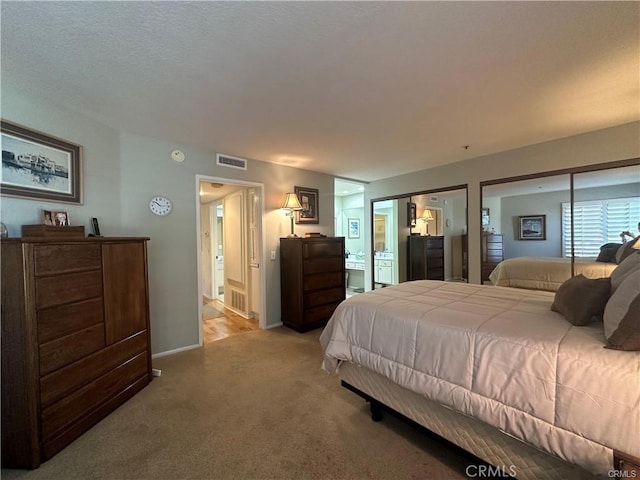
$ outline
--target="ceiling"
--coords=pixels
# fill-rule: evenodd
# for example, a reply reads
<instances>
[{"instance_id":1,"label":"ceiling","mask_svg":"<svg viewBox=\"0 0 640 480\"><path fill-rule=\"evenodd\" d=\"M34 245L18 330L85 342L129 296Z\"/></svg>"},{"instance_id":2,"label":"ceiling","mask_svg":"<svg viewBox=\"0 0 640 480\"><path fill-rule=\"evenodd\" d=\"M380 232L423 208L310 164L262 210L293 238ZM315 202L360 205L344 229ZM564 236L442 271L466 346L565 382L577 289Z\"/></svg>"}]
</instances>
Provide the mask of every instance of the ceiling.
<instances>
[{"instance_id":1,"label":"ceiling","mask_svg":"<svg viewBox=\"0 0 640 480\"><path fill-rule=\"evenodd\" d=\"M640 2L78 2L15 2L1 1L2 85L42 98L121 130L232 155L318 171L352 179L371 181L492 153L640 120Z\"/></svg>"}]
</instances>

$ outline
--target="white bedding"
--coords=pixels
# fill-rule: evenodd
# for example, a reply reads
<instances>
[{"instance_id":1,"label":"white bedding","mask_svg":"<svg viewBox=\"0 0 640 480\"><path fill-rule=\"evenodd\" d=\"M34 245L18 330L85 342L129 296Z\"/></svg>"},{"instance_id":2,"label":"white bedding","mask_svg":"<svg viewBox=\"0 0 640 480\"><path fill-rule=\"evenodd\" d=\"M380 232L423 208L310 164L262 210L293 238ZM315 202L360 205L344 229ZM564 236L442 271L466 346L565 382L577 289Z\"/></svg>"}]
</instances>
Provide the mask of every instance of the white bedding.
<instances>
[{"instance_id":1,"label":"white bedding","mask_svg":"<svg viewBox=\"0 0 640 480\"><path fill-rule=\"evenodd\" d=\"M512 287L536 290L543 290L555 292L563 282L571 278L571 259L555 257L517 257L501 261L488 277L494 286ZM609 277L612 271L618 266L614 263L597 262L593 260L575 258L575 275L582 274L588 278L600 278Z\"/></svg>"},{"instance_id":2,"label":"white bedding","mask_svg":"<svg viewBox=\"0 0 640 480\"><path fill-rule=\"evenodd\" d=\"M415 281L354 296L339 305L321 336L324 353L323 368L329 373L337 372L340 361L348 361L368 368L404 387L465 414L476 417L514 437L595 473L606 475L611 467L611 448L640 457L640 353L604 349L603 324L575 328L559 314L549 310L554 294L547 292L434 281Z\"/></svg>"}]
</instances>

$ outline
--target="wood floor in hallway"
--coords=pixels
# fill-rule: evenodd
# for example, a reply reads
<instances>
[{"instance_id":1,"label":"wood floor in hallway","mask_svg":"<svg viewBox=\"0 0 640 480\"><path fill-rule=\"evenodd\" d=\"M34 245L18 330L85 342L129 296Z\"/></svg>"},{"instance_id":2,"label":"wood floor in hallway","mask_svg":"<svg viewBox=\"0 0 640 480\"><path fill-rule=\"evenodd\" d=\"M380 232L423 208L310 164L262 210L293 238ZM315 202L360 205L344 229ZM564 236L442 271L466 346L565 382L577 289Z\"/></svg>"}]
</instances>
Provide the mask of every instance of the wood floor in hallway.
<instances>
[{"instance_id":1,"label":"wood floor in hallway","mask_svg":"<svg viewBox=\"0 0 640 480\"><path fill-rule=\"evenodd\" d=\"M223 303L217 300L211 301L204 301L203 312L203 340L205 344L258 329L258 321L254 319L246 319L239 315L224 307Z\"/></svg>"}]
</instances>

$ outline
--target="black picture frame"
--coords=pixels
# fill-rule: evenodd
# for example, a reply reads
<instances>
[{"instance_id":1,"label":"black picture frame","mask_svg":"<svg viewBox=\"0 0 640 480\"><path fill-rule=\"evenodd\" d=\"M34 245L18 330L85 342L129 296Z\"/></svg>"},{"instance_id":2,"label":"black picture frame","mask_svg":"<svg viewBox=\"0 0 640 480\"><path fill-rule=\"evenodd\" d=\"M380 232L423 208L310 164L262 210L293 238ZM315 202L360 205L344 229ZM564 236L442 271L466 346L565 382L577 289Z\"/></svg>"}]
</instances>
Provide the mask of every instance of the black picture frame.
<instances>
[{"instance_id":1,"label":"black picture frame","mask_svg":"<svg viewBox=\"0 0 640 480\"><path fill-rule=\"evenodd\" d=\"M294 192L303 208L301 211L296 211L295 218L296 224L319 224L319 189L295 186L294 188Z\"/></svg>"},{"instance_id":2,"label":"black picture frame","mask_svg":"<svg viewBox=\"0 0 640 480\"><path fill-rule=\"evenodd\" d=\"M32 200L41 200L64 203L82 204L82 146L57 138L2 119L0 125L2 140L2 181L0 185L0 194Z\"/></svg>"},{"instance_id":3,"label":"black picture frame","mask_svg":"<svg viewBox=\"0 0 640 480\"><path fill-rule=\"evenodd\" d=\"M529 215L525 216L518 216L518 221L517 225L518 229L518 240L546 240L546 215Z\"/></svg>"},{"instance_id":4,"label":"black picture frame","mask_svg":"<svg viewBox=\"0 0 640 480\"><path fill-rule=\"evenodd\" d=\"M408 202L407 207L407 226L410 227L416 227L417 210L417 206L416 203L410 202Z\"/></svg>"}]
</instances>

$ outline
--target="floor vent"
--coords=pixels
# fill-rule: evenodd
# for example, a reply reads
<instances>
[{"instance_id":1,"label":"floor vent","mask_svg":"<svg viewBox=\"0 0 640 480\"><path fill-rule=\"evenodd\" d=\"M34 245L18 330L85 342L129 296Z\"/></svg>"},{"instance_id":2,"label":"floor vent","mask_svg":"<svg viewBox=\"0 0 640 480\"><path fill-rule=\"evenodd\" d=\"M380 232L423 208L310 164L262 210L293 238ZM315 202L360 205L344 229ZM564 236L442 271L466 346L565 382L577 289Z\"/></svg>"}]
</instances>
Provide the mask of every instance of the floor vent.
<instances>
[{"instance_id":1,"label":"floor vent","mask_svg":"<svg viewBox=\"0 0 640 480\"><path fill-rule=\"evenodd\" d=\"M220 154L216 154L216 164L222 166L227 167L244 170L247 170L247 160L241 158Z\"/></svg>"}]
</instances>

